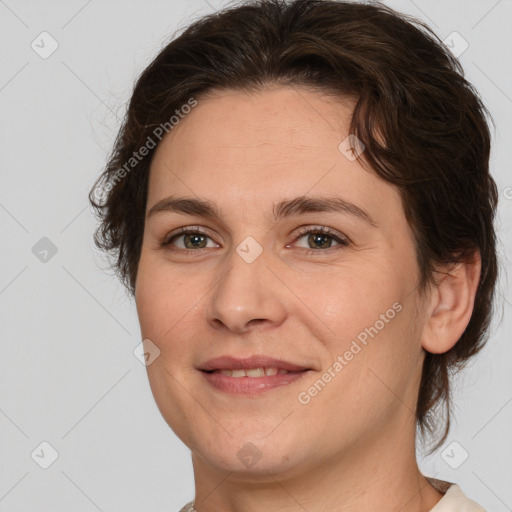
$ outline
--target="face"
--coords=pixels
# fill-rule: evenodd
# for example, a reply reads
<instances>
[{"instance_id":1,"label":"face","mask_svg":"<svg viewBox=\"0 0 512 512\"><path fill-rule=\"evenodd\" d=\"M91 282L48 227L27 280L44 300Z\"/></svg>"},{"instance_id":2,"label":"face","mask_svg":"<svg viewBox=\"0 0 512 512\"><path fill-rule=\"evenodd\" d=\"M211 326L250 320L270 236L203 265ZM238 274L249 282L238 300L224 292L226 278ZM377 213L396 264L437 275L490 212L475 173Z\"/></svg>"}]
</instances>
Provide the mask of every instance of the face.
<instances>
[{"instance_id":1,"label":"face","mask_svg":"<svg viewBox=\"0 0 512 512\"><path fill-rule=\"evenodd\" d=\"M199 98L197 106L160 142L151 166L143 244L136 283L136 301L142 334L160 354L147 368L151 388L160 411L171 428L205 465L234 472L292 472L383 445L385 440L400 439L405 429L414 428L414 409L423 358L421 343L422 310L417 288L419 274L411 230L405 219L398 190L368 170L347 149L348 124L354 104L348 99L329 97L312 90L276 86L257 93L218 91Z\"/></svg>"}]
</instances>

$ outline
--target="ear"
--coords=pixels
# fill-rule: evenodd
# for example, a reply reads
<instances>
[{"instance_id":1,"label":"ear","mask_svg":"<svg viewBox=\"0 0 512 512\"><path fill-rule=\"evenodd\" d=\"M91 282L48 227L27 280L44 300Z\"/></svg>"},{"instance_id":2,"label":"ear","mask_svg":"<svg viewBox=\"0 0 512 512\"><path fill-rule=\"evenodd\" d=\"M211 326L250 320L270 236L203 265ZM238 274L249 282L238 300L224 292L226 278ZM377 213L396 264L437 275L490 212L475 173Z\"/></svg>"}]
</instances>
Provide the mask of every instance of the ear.
<instances>
[{"instance_id":1,"label":"ear","mask_svg":"<svg viewBox=\"0 0 512 512\"><path fill-rule=\"evenodd\" d=\"M437 354L447 352L457 343L469 323L473 310L476 292L479 282L481 270L481 257L477 250L471 260L443 266L435 270L435 281L430 294L422 337L422 347L428 352Z\"/></svg>"}]
</instances>

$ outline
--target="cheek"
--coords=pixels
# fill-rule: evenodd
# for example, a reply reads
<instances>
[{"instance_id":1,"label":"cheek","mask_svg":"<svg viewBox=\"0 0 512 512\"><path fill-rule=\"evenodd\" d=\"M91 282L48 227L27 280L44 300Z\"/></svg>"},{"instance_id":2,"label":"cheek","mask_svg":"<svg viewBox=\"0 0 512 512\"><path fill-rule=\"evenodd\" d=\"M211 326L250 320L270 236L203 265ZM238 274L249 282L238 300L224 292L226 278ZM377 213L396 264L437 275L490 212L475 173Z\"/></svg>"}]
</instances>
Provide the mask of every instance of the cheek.
<instances>
[{"instance_id":1,"label":"cheek","mask_svg":"<svg viewBox=\"0 0 512 512\"><path fill-rule=\"evenodd\" d=\"M171 273L157 259L143 254L140 259L135 294L135 298L142 338L151 340L159 349L159 355L146 369L150 386L156 403L162 415L176 434L185 444L189 443L194 429L188 417L190 406L188 394L183 392L183 387L187 381L189 369L188 360L191 350L189 329L194 325L194 319L190 312L198 296L190 291L190 287L175 272ZM184 295L183 290L188 291Z\"/></svg>"},{"instance_id":2,"label":"cheek","mask_svg":"<svg viewBox=\"0 0 512 512\"><path fill-rule=\"evenodd\" d=\"M362 263L347 265L342 270L329 270L308 283L301 277L297 277L297 281L311 290L307 302L318 315L329 329L333 340L345 341L355 337L366 328L379 321L382 315L394 318L396 312L393 308L393 304L402 300L404 286L402 278L394 273L385 262L378 264L374 261L366 265Z\"/></svg>"},{"instance_id":3,"label":"cheek","mask_svg":"<svg viewBox=\"0 0 512 512\"><path fill-rule=\"evenodd\" d=\"M165 366L174 369L185 366L193 356L194 340L198 340L198 331L203 328L204 318L202 314L208 290L208 282L204 276L196 275L185 276L178 267L172 268L160 259L150 255L141 257L138 274L135 297L137 311L141 332L143 339L149 339L158 347Z\"/></svg>"},{"instance_id":4,"label":"cheek","mask_svg":"<svg viewBox=\"0 0 512 512\"><path fill-rule=\"evenodd\" d=\"M160 258L147 255L143 252L139 264L135 294L135 298L141 327L150 329L161 334L175 323L184 309L190 309L193 305L191 289L194 289L189 279L184 278L179 272L171 268Z\"/></svg>"},{"instance_id":5,"label":"cheek","mask_svg":"<svg viewBox=\"0 0 512 512\"><path fill-rule=\"evenodd\" d=\"M366 431L381 428L402 412L407 418L414 409L419 375L421 374L421 347L414 334L413 308L411 302L393 301L396 296L382 302L376 301L371 303L367 300L365 306L341 310L338 325L337 336L325 343L328 352L321 373L302 387L301 403L307 403L304 409L311 421L310 427L314 428L316 421L327 421L326 436L336 436L340 439L354 439ZM327 382L326 386L318 382L323 376Z\"/></svg>"},{"instance_id":6,"label":"cheek","mask_svg":"<svg viewBox=\"0 0 512 512\"><path fill-rule=\"evenodd\" d=\"M163 290L159 285L158 274L149 260L142 254L139 264L135 292L135 299L137 311L142 337L153 340L158 338L159 327L164 316L162 306L166 303L165 299L162 295Z\"/></svg>"},{"instance_id":7,"label":"cheek","mask_svg":"<svg viewBox=\"0 0 512 512\"><path fill-rule=\"evenodd\" d=\"M351 265L338 272L329 272L321 279L317 276L316 283L325 282L327 286L317 287L315 293L310 296L308 302L322 321L316 320L313 334L324 345L324 370L330 367L338 360L334 388L340 389L344 392L331 398L343 396L342 400L349 400L345 392L350 390L349 397L364 401L390 392L379 379L383 380L391 389L400 388L417 368L421 352L421 345L417 337L415 295L410 289L412 280L408 276L406 262L398 267L385 259L379 262L373 261L371 265ZM303 308L303 319L307 314L307 308Z\"/></svg>"}]
</instances>

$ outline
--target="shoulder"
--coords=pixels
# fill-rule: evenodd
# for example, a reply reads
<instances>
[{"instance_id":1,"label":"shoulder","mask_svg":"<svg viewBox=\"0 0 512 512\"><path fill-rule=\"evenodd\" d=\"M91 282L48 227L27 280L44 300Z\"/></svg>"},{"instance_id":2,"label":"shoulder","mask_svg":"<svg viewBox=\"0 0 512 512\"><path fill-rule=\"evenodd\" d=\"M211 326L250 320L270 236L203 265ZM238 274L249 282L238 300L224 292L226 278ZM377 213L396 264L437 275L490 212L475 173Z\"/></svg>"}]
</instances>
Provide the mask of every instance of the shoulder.
<instances>
[{"instance_id":1,"label":"shoulder","mask_svg":"<svg viewBox=\"0 0 512 512\"><path fill-rule=\"evenodd\" d=\"M429 481L433 487L444 493L443 497L429 512L487 512L479 504L468 498L457 484L429 478Z\"/></svg>"}]
</instances>

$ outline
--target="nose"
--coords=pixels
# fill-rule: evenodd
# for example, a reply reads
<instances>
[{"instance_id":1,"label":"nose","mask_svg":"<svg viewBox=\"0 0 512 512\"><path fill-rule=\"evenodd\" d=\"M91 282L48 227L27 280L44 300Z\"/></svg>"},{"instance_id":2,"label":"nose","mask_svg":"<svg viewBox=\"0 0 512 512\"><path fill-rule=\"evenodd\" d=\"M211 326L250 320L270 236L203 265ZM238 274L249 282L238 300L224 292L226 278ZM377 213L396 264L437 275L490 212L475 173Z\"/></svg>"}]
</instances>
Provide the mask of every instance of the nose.
<instances>
[{"instance_id":1,"label":"nose","mask_svg":"<svg viewBox=\"0 0 512 512\"><path fill-rule=\"evenodd\" d=\"M259 328L276 327L283 323L287 315L286 304L286 288L280 280L276 278L276 266L271 263L271 258L266 255L265 251L252 262L247 262L234 248L232 252L225 260L225 266L219 269L221 274L218 278L218 282L209 298L206 313L208 323L214 328L240 334L247 332L257 325Z\"/></svg>"}]
</instances>

